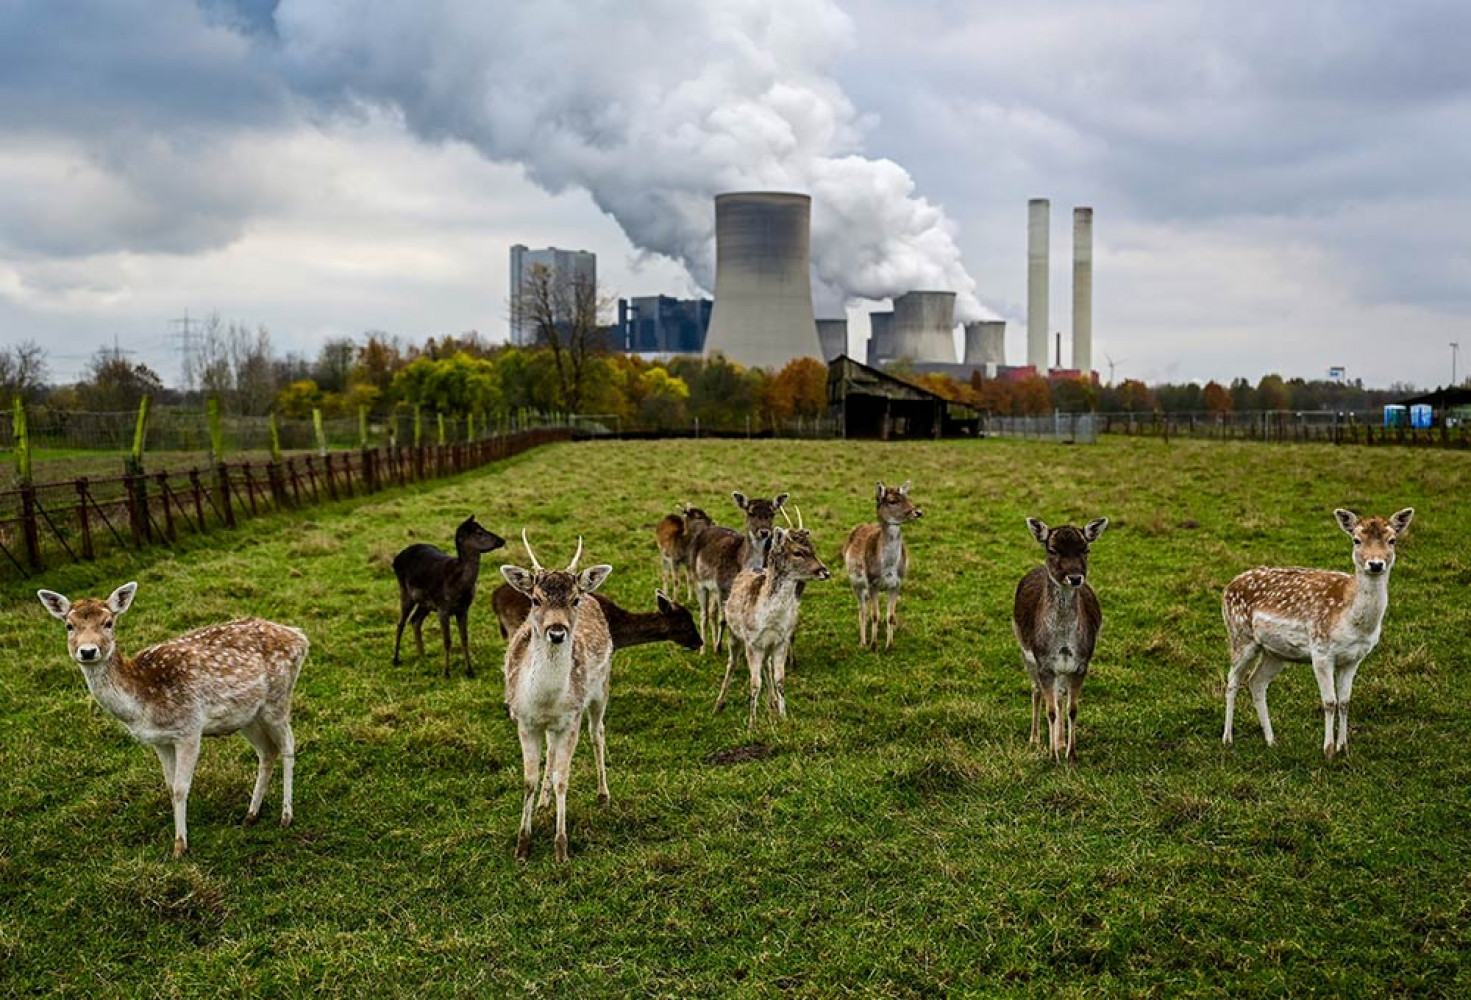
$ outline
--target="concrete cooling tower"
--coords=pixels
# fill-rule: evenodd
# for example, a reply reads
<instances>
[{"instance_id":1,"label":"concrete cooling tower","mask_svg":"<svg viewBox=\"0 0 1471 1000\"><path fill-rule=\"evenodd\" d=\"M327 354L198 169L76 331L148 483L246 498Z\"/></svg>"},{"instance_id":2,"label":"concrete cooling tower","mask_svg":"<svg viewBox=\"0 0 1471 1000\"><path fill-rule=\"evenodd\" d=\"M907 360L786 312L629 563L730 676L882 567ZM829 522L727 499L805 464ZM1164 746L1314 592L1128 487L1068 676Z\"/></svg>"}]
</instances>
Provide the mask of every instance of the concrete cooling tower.
<instances>
[{"instance_id":1,"label":"concrete cooling tower","mask_svg":"<svg viewBox=\"0 0 1471 1000\"><path fill-rule=\"evenodd\" d=\"M830 361L834 358L848 353L847 332L847 319L818 319L815 323L822 353L821 357L824 362Z\"/></svg>"},{"instance_id":2,"label":"concrete cooling tower","mask_svg":"<svg viewBox=\"0 0 1471 1000\"><path fill-rule=\"evenodd\" d=\"M964 324L964 364L969 365L1005 365L1005 321L981 321Z\"/></svg>"},{"instance_id":3,"label":"concrete cooling tower","mask_svg":"<svg viewBox=\"0 0 1471 1000\"><path fill-rule=\"evenodd\" d=\"M894 299L893 326L894 356L920 362L956 363L953 334L956 293L944 291L912 291Z\"/></svg>"},{"instance_id":4,"label":"concrete cooling tower","mask_svg":"<svg viewBox=\"0 0 1471 1000\"><path fill-rule=\"evenodd\" d=\"M812 302L809 262L811 201L807 195L775 192L739 192L716 196L716 279L714 303L705 344L705 356L718 352L745 366L779 369L794 358L822 356Z\"/></svg>"},{"instance_id":5,"label":"concrete cooling tower","mask_svg":"<svg viewBox=\"0 0 1471 1000\"><path fill-rule=\"evenodd\" d=\"M870 338L868 342L867 363L872 366L895 359L893 329L894 312L874 312L869 314L870 324Z\"/></svg>"}]
</instances>

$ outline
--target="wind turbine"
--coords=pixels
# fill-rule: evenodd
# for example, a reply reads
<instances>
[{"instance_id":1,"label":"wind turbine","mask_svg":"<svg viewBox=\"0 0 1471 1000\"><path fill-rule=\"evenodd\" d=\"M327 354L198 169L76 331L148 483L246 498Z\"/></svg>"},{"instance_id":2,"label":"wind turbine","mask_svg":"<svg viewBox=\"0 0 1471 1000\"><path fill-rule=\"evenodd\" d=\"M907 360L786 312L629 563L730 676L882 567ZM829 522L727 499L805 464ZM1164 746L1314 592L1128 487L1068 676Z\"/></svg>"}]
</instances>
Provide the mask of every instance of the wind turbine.
<instances>
[{"instance_id":1,"label":"wind turbine","mask_svg":"<svg viewBox=\"0 0 1471 1000\"><path fill-rule=\"evenodd\" d=\"M1109 354L1105 353L1105 358L1109 368L1109 386L1114 385L1114 371L1116 366L1127 360L1127 358L1123 359L1115 360Z\"/></svg>"}]
</instances>

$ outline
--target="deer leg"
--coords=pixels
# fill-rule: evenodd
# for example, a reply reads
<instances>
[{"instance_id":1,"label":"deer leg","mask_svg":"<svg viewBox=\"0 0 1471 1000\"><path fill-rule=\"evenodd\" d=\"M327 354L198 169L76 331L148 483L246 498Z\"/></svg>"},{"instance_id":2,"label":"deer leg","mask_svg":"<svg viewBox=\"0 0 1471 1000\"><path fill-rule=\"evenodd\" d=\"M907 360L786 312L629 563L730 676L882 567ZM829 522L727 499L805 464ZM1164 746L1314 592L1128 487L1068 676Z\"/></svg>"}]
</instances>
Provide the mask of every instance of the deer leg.
<instances>
[{"instance_id":1,"label":"deer leg","mask_svg":"<svg viewBox=\"0 0 1471 1000\"><path fill-rule=\"evenodd\" d=\"M1069 762L1077 763L1077 756L1075 738L1076 719L1085 675L1079 674L1068 675L1068 714L1067 755Z\"/></svg>"},{"instance_id":2,"label":"deer leg","mask_svg":"<svg viewBox=\"0 0 1471 1000\"><path fill-rule=\"evenodd\" d=\"M1034 678L1031 691L1032 719L1029 741L1029 745L1038 745L1040 741L1040 719L1043 696L1041 689Z\"/></svg>"},{"instance_id":3,"label":"deer leg","mask_svg":"<svg viewBox=\"0 0 1471 1000\"><path fill-rule=\"evenodd\" d=\"M160 762L164 775L166 786L171 791L174 783L175 763L175 756L173 744L153 744L152 746Z\"/></svg>"},{"instance_id":4,"label":"deer leg","mask_svg":"<svg viewBox=\"0 0 1471 1000\"><path fill-rule=\"evenodd\" d=\"M173 749L175 764L171 794L175 831L174 858L182 857L187 850L187 827L186 818L188 797L193 775L199 756L202 733L192 733L175 742Z\"/></svg>"},{"instance_id":5,"label":"deer leg","mask_svg":"<svg viewBox=\"0 0 1471 1000\"><path fill-rule=\"evenodd\" d=\"M1354 663L1346 667L1339 669L1336 674L1336 685L1338 725L1336 748L1339 753L1347 754L1349 731L1349 704L1351 699L1353 683L1359 664Z\"/></svg>"},{"instance_id":6,"label":"deer leg","mask_svg":"<svg viewBox=\"0 0 1471 1000\"><path fill-rule=\"evenodd\" d=\"M542 742L540 735L523 725L517 728L523 759L523 807L517 842L516 857L519 862L529 860L532 820L539 777Z\"/></svg>"},{"instance_id":7,"label":"deer leg","mask_svg":"<svg viewBox=\"0 0 1471 1000\"><path fill-rule=\"evenodd\" d=\"M1058 757L1059 740L1058 725L1059 718L1058 711L1058 685L1055 677L1047 677L1042 687L1043 696L1045 700L1049 734L1048 747L1054 759Z\"/></svg>"},{"instance_id":8,"label":"deer leg","mask_svg":"<svg viewBox=\"0 0 1471 1000\"><path fill-rule=\"evenodd\" d=\"M474 673L468 641L468 609L455 615L458 626L462 650L464 654L467 677L474 678Z\"/></svg>"},{"instance_id":9,"label":"deer leg","mask_svg":"<svg viewBox=\"0 0 1471 1000\"><path fill-rule=\"evenodd\" d=\"M411 623L414 631L418 655L422 660L425 654L422 634L422 624L430 612L430 608L421 604L415 610L411 618Z\"/></svg>"},{"instance_id":10,"label":"deer leg","mask_svg":"<svg viewBox=\"0 0 1471 1000\"><path fill-rule=\"evenodd\" d=\"M886 650L892 650L894 633L897 624L896 607L899 596L898 590L887 592L886 640Z\"/></svg>"},{"instance_id":11,"label":"deer leg","mask_svg":"<svg viewBox=\"0 0 1471 1000\"><path fill-rule=\"evenodd\" d=\"M549 760L548 765L552 782L556 808L555 856L557 861L564 862L568 859L566 828L566 795L571 760L578 740L580 729L579 720L575 718L567 729L555 735L553 742L555 753L555 761Z\"/></svg>"},{"instance_id":12,"label":"deer leg","mask_svg":"<svg viewBox=\"0 0 1471 1000\"><path fill-rule=\"evenodd\" d=\"M755 649L751 644L746 643L746 656L748 663L750 682L750 688L748 722L748 728L754 727L761 689L764 669L764 653Z\"/></svg>"},{"instance_id":13,"label":"deer leg","mask_svg":"<svg viewBox=\"0 0 1471 1000\"><path fill-rule=\"evenodd\" d=\"M869 618L870 630L870 636L873 648L877 650L879 643L879 630L882 619L882 593L874 587L870 592L870 614Z\"/></svg>"},{"instance_id":14,"label":"deer leg","mask_svg":"<svg viewBox=\"0 0 1471 1000\"><path fill-rule=\"evenodd\" d=\"M606 775L606 759L604 717L607 703L605 699L590 702L588 716L588 730L593 746L598 785L598 803L602 806L608 805L610 796Z\"/></svg>"},{"instance_id":15,"label":"deer leg","mask_svg":"<svg viewBox=\"0 0 1471 1000\"><path fill-rule=\"evenodd\" d=\"M702 642L701 655L705 654L708 644L708 626L707 621L708 591L704 587L697 584L695 594L698 605L699 614L698 619L698 629Z\"/></svg>"},{"instance_id":16,"label":"deer leg","mask_svg":"<svg viewBox=\"0 0 1471 1000\"><path fill-rule=\"evenodd\" d=\"M1223 745L1231 745L1234 741L1233 724L1236 695L1242 680L1251 664L1262 650L1255 642L1248 642L1233 653L1234 657L1227 676L1225 700L1225 720L1222 738ZM1263 717L1259 706L1259 716Z\"/></svg>"},{"instance_id":17,"label":"deer leg","mask_svg":"<svg viewBox=\"0 0 1471 1000\"><path fill-rule=\"evenodd\" d=\"M1260 658L1248 681L1249 687L1265 740L1268 746L1275 746L1275 739L1267 704L1267 691L1271 682L1284 667L1285 662L1262 649Z\"/></svg>"},{"instance_id":18,"label":"deer leg","mask_svg":"<svg viewBox=\"0 0 1471 1000\"><path fill-rule=\"evenodd\" d=\"M548 807L551 801L551 778L554 748L552 732L548 730L545 734L544 745L544 755L545 765L543 769L540 784L540 789L537 799L537 809L544 809Z\"/></svg>"},{"instance_id":19,"label":"deer leg","mask_svg":"<svg viewBox=\"0 0 1471 1000\"><path fill-rule=\"evenodd\" d=\"M1334 669L1332 660L1315 651L1312 663L1314 675L1319 688L1324 716L1324 738L1323 751L1326 759L1331 760L1335 755L1334 728L1337 711L1337 698L1334 683Z\"/></svg>"},{"instance_id":20,"label":"deer leg","mask_svg":"<svg viewBox=\"0 0 1471 1000\"><path fill-rule=\"evenodd\" d=\"M860 635L860 647L867 647L867 598L863 587L856 581L852 581L852 588L858 607L858 616Z\"/></svg>"},{"instance_id":21,"label":"deer leg","mask_svg":"<svg viewBox=\"0 0 1471 1000\"><path fill-rule=\"evenodd\" d=\"M244 821L245 826L253 826L258 819L260 810L279 751L272 736L260 718L241 729L242 734L255 749L258 759L258 772L248 811Z\"/></svg>"},{"instance_id":22,"label":"deer leg","mask_svg":"<svg viewBox=\"0 0 1471 1000\"><path fill-rule=\"evenodd\" d=\"M772 692L774 707L778 718L786 718L786 710L784 692L784 685L785 669L790 650L790 644L784 644L776 649L771 659L772 673Z\"/></svg>"},{"instance_id":23,"label":"deer leg","mask_svg":"<svg viewBox=\"0 0 1471 1000\"><path fill-rule=\"evenodd\" d=\"M726 702L728 688L733 672L736 656L736 643L733 638L727 649L728 655L727 664L714 711L718 713L724 709ZM749 653L746 654L749 660Z\"/></svg>"},{"instance_id":24,"label":"deer leg","mask_svg":"<svg viewBox=\"0 0 1471 1000\"><path fill-rule=\"evenodd\" d=\"M409 597L406 591L401 588L401 612L396 631L393 659L392 663L396 666L401 664L400 651L404 628L414 607L414 603Z\"/></svg>"}]
</instances>

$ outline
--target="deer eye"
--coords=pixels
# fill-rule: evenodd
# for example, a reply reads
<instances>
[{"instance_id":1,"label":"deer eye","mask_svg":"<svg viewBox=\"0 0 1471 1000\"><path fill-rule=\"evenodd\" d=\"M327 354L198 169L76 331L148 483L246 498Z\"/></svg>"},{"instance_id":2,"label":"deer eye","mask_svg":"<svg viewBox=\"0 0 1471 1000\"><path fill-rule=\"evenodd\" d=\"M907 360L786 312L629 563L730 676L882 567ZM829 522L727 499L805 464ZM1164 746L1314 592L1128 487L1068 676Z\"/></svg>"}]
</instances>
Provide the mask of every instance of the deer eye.
<instances>
[{"instance_id":1,"label":"deer eye","mask_svg":"<svg viewBox=\"0 0 1471 1000\"><path fill-rule=\"evenodd\" d=\"M109 631L112 630L114 624L112 620L109 620L104 623L104 628Z\"/></svg>"},{"instance_id":2,"label":"deer eye","mask_svg":"<svg viewBox=\"0 0 1471 1000\"><path fill-rule=\"evenodd\" d=\"M580 601L580 597L574 597L571 602L571 606L574 608L578 607Z\"/></svg>"},{"instance_id":3,"label":"deer eye","mask_svg":"<svg viewBox=\"0 0 1471 1000\"><path fill-rule=\"evenodd\" d=\"M1396 544L1396 538L1392 537L1388 539L1388 544L1392 546Z\"/></svg>"},{"instance_id":4,"label":"deer eye","mask_svg":"<svg viewBox=\"0 0 1471 1000\"><path fill-rule=\"evenodd\" d=\"M72 632L75 631L75 625L69 621L65 623L65 625L68 632Z\"/></svg>"},{"instance_id":5,"label":"deer eye","mask_svg":"<svg viewBox=\"0 0 1471 1000\"><path fill-rule=\"evenodd\" d=\"M1362 544L1362 538L1356 537L1353 540L1354 546L1358 546Z\"/></svg>"},{"instance_id":6,"label":"deer eye","mask_svg":"<svg viewBox=\"0 0 1471 1000\"><path fill-rule=\"evenodd\" d=\"M536 597L531 598L531 603L533 607L540 607L542 604L541 598Z\"/></svg>"}]
</instances>

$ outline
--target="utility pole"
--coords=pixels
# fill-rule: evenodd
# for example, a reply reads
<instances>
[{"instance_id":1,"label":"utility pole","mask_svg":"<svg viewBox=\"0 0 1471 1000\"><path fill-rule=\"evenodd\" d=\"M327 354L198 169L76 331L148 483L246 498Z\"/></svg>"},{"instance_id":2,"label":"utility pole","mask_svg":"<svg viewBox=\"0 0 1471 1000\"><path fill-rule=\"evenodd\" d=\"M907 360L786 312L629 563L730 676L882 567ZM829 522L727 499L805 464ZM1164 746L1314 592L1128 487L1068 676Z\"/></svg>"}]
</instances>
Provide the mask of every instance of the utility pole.
<instances>
[{"instance_id":1,"label":"utility pole","mask_svg":"<svg viewBox=\"0 0 1471 1000\"><path fill-rule=\"evenodd\" d=\"M194 388L194 324L198 322L189 317L187 307L182 318L171 320L171 325L180 327L179 333L172 335L180 340L181 345L183 385L186 391L192 392Z\"/></svg>"},{"instance_id":2,"label":"utility pole","mask_svg":"<svg viewBox=\"0 0 1471 1000\"><path fill-rule=\"evenodd\" d=\"M1448 345L1452 348L1452 361L1450 386L1453 388L1457 386L1456 377L1456 370L1457 356L1459 348L1459 342L1452 342Z\"/></svg>"}]
</instances>

